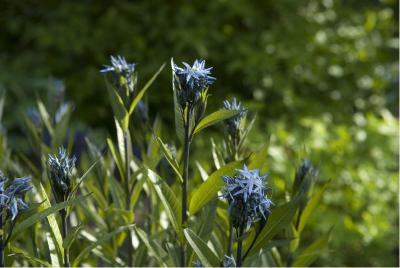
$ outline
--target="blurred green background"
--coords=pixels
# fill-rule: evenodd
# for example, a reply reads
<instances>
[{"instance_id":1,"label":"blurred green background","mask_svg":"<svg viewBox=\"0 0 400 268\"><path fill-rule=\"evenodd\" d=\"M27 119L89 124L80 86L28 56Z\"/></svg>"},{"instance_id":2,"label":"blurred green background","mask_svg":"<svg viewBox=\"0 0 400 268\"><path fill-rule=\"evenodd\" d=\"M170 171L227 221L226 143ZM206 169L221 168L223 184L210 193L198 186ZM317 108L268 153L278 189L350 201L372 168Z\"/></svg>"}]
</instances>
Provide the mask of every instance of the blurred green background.
<instances>
[{"instance_id":1,"label":"blurred green background","mask_svg":"<svg viewBox=\"0 0 400 268\"><path fill-rule=\"evenodd\" d=\"M121 54L131 61L138 62L139 84L147 80L163 62L169 63L171 56L177 62L205 58L217 80L210 91L209 111L221 107L223 99L237 97L253 114L257 113L257 123L249 138L248 146L255 149L271 135L270 160L271 179L277 192L283 187L280 181L292 180L295 168L302 156L308 155L320 169L321 180L333 180L307 234L310 240L334 226L333 234L328 251L314 264L322 266L399 266L399 251L398 112L399 88L398 65L398 0L304 0L256 1L224 0L206 1L84 1L24 1L2 0L0 4L0 87L6 91L7 99L3 120L9 136L9 145L16 152L24 152L26 144L20 117L35 103L36 97L45 98L55 79L63 80L66 90L66 98L74 104L73 128L98 138L101 145L104 136L113 129L113 119L103 80L98 71L102 64L107 63L110 55ZM159 113L163 121L165 134L169 139L173 139L173 104L170 69L166 67L146 96L152 117ZM211 160L209 136L203 135L194 146L195 154ZM211 132L218 137L219 133L215 127Z\"/></svg>"}]
</instances>

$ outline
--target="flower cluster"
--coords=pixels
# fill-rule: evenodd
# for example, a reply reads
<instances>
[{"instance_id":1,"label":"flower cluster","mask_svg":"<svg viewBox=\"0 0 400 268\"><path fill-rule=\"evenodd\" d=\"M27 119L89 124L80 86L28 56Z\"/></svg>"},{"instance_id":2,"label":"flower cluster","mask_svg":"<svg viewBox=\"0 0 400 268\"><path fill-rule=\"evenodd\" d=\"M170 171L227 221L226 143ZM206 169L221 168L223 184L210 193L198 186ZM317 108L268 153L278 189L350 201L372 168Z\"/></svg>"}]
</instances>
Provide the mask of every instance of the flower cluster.
<instances>
[{"instance_id":1,"label":"flower cluster","mask_svg":"<svg viewBox=\"0 0 400 268\"><path fill-rule=\"evenodd\" d=\"M11 215L11 220L14 221L17 216L20 209L27 209L28 205L23 201L23 197L26 192L32 189L31 182L31 177L24 177L15 179L6 187L8 180L2 175L0 175L0 203L1 211L4 211L4 209L7 209Z\"/></svg>"},{"instance_id":2,"label":"flower cluster","mask_svg":"<svg viewBox=\"0 0 400 268\"><path fill-rule=\"evenodd\" d=\"M49 176L53 191L57 202L61 202L66 200L66 198L69 194L72 189L71 179L73 170L75 166L76 159L75 157L69 158L64 148L60 148L58 156L54 155L49 155L48 159L49 171Z\"/></svg>"},{"instance_id":3,"label":"flower cluster","mask_svg":"<svg viewBox=\"0 0 400 268\"><path fill-rule=\"evenodd\" d=\"M187 62L183 62L184 67L180 67L174 64L172 67L173 69L174 77L178 79L175 84L177 84L177 96L179 104L183 107L187 105L191 105L195 103L200 99L202 92L217 79L211 76L210 76L212 67L208 68L205 68L205 60L195 60L194 64L191 67Z\"/></svg>"},{"instance_id":4,"label":"flower cluster","mask_svg":"<svg viewBox=\"0 0 400 268\"><path fill-rule=\"evenodd\" d=\"M240 113L235 116L229 118L225 120L225 122L228 128L228 134L232 136L237 136L239 131L240 131L240 127L242 119L245 118L246 114L247 114L247 110L240 105L242 104L235 99L237 98L234 98L232 102L230 102L226 100L223 102L224 108L227 110L240 111Z\"/></svg>"},{"instance_id":5,"label":"flower cluster","mask_svg":"<svg viewBox=\"0 0 400 268\"><path fill-rule=\"evenodd\" d=\"M135 75L134 77L136 63L128 63L124 57L119 55L115 57L111 55L111 65L104 65L100 72L104 74L109 73L113 75L114 80L114 84L120 91L124 91L124 89L128 89L129 92L133 92L135 85Z\"/></svg>"},{"instance_id":6,"label":"flower cluster","mask_svg":"<svg viewBox=\"0 0 400 268\"><path fill-rule=\"evenodd\" d=\"M229 206L229 211L232 223L235 228L245 227L246 229L250 228L251 224L261 219L262 216L265 220L270 213L269 208L274 203L266 196L266 192L272 189L266 187L267 183L263 180L269 175L261 176L260 177L259 170L249 170L245 164L243 169L237 169L237 174L234 176L221 176L225 183L223 190L223 198L227 199Z\"/></svg>"}]
</instances>

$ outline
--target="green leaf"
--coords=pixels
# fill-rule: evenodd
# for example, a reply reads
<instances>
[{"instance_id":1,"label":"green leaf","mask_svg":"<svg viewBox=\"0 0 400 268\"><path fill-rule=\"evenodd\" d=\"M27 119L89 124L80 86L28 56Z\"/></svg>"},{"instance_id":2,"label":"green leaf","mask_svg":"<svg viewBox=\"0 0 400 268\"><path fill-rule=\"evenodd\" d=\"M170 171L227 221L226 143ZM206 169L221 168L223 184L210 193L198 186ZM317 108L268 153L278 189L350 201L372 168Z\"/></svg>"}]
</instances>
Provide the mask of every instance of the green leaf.
<instances>
[{"instance_id":1,"label":"green leaf","mask_svg":"<svg viewBox=\"0 0 400 268\"><path fill-rule=\"evenodd\" d=\"M223 166L211 174L206 181L201 184L197 189L195 189L191 198L189 206L189 211L190 215L193 215L209 202L211 199L215 197L223 185L223 181L221 177L223 175L233 176L236 172L236 169L240 167L244 164L245 160L240 160L242 161L237 161L229 163Z\"/></svg>"},{"instance_id":2,"label":"green leaf","mask_svg":"<svg viewBox=\"0 0 400 268\"><path fill-rule=\"evenodd\" d=\"M127 230L131 229L136 225L132 224L127 225L123 226L117 228L113 231L109 233L104 234L96 241L92 243L81 251L79 255L77 256L73 262L73 266L79 266L84 257L97 247L100 246L113 237L118 234Z\"/></svg>"},{"instance_id":3,"label":"green leaf","mask_svg":"<svg viewBox=\"0 0 400 268\"><path fill-rule=\"evenodd\" d=\"M320 238L314 242L308 247L300 254L296 257L292 265L294 267L307 267L311 265L318 257L318 255L324 250L322 250L327 244L329 240L332 228L328 233L324 235Z\"/></svg>"},{"instance_id":4,"label":"green leaf","mask_svg":"<svg viewBox=\"0 0 400 268\"><path fill-rule=\"evenodd\" d=\"M89 193L88 195L82 196L75 199L55 204L55 205L33 215L29 217L15 226L11 239L15 238L16 235L21 234L24 230L28 228L37 222L56 212L57 212L67 207L78 204L84 199L90 195Z\"/></svg>"},{"instance_id":5,"label":"green leaf","mask_svg":"<svg viewBox=\"0 0 400 268\"><path fill-rule=\"evenodd\" d=\"M78 181L71 191L70 196L73 196L75 194L79 187L82 183L83 181L95 166L98 162L101 159L97 159L86 171L78 180Z\"/></svg>"},{"instance_id":6,"label":"green leaf","mask_svg":"<svg viewBox=\"0 0 400 268\"><path fill-rule=\"evenodd\" d=\"M150 79L140 91L134 99L130 106L129 110L129 114L130 116L133 112L137 104L142 98L145 93L152 84L157 77L161 72L165 66L165 62L159 69Z\"/></svg>"},{"instance_id":7,"label":"green leaf","mask_svg":"<svg viewBox=\"0 0 400 268\"><path fill-rule=\"evenodd\" d=\"M148 235L141 229L137 227L135 229L138 235L143 242L147 248L150 256L155 258L159 266L167 267L174 266L171 259L170 258L169 254L164 250L157 240L158 239L149 239Z\"/></svg>"},{"instance_id":8,"label":"green leaf","mask_svg":"<svg viewBox=\"0 0 400 268\"><path fill-rule=\"evenodd\" d=\"M237 115L240 111L232 110L227 110L223 109L225 110L220 110L216 111L205 117L198 123L193 132L193 135L198 133L202 130L221 121Z\"/></svg>"},{"instance_id":9,"label":"green leaf","mask_svg":"<svg viewBox=\"0 0 400 268\"><path fill-rule=\"evenodd\" d=\"M162 203L163 203L166 213L174 229L177 234L180 241L183 241L183 237L181 223L181 204L178 200L175 193L171 189L168 185L158 174L151 170L147 168L147 176Z\"/></svg>"},{"instance_id":10,"label":"green leaf","mask_svg":"<svg viewBox=\"0 0 400 268\"><path fill-rule=\"evenodd\" d=\"M174 157L169 149L162 141L159 137L157 137L157 141L160 146L161 150L162 150L163 154L173 170L181 182L183 182L182 174L181 174L178 162L177 161Z\"/></svg>"},{"instance_id":11,"label":"green leaf","mask_svg":"<svg viewBox=\"0 0 400 268\"><path fill-rule=\"evenodd\" d=\"M115 118L121 123L121 127L125 130L127 130L128 129L129 119L128 113L126 109L123 101L121 97L118 93L116 89L109 83L106 81L107 86L107 90L109 94L111 104Z\"/></svg>"},{"instance_id":12,"label":"green leaf","mask_svg":"<svg viewBox=\"0 0 400 268\"><path fill-rule=\"evenodd\" d=\"M44 104L39 100L37 102L38 108L41 118L43 121L51 136L53 137L54 131L52 125L50 116L47 111Z\"/></svg>"},{"instance_id":13,"label":"green leaf","mask_svg":"<svg viewBox=\"0 0 400 268\"><path fill-rule=\"evenodd\" d=\"M114 160L116 164L121 177L125 176L124 175L124 167L123 162L119 154L117 154L115 147L111 139L109 138L107 138L107 143Z\"/></svg>"},{"instance_id":14,"label":"green leaf","mask_svg":"<svg viewBox=\"0 0 400 268\"><path fill-rule=\"evenodd\" d=\"M61 263L59 258L58 257L58 256L55 244L53 243L53 239L51 238L51 234L48 232L46 232L46 237L49 249L49 252L52 266L55 267L60 267L60 263Z\"/></svg>"},{"instance_id":15,"label":"green leaf","mask_svg":"<svg viewBox=\"0 0 400 268\"><path fill-rule=\"evenodd\" d=\"M215 267L219 267L220 266L220 262L218 257L208 246L206 242L196 235L193 231L188 228L184 229L184 234L188 242L194 251L205 266Z\"/></svg>"},{"instance_id":16,"label":"green leaf","mask_svg":"<svg viewBox=\"0 0 400 268\"><path fill-rule=\"evenodd\" d=\"M19 255L29 261L34 264L38 264L42 266L49 267L53 266L52 265L46 261L43 260L39 258L37 258L33 256L28 252L22 249L18 248L14 246L10 246L10 251L17 255Z\"/></svg>"},{"instance_id":17,"label":"green leaf","mask_svg":"<svg viewBox=\"0 0 400 268\"><path fill-rule=\"evenodd\" d=\"M256 240L253 246L250 250L248 254L250 256L257 253L261 249L266 246L269 241L282 229L287 228L291 222L294 216L298 206L298 198L297 198L279 207L273 208L265 226L261 231ZM244 246L247 252L249 248L251 241L247 240Z\"/></svg>"},{"instance_id":18,"label":"green leaf","mask_svg":"<svg viewBox=\"0 0 400 268\"><path fill-rule=\"evenodd\" d=\"M329 182L321 186L323 187L313 195L302 212L298 228L298 232L301 233L305 226L308 220L317 207L319 205L323 195L326 190L328 186Z\"/></svg>"},{"instance_id":19,"label":"green leaf","mask_svg":"<svg viewBox=\"0 0 400 268\"><path fill-rule=\"evenodd\" d=\"M177 97L177 90L175 87L176 78L173 71L174 67L173 57L172 59L171 57L172 80L172 84L174 99L174 113L175 125L176 133L180 142L183 143L184 137L184 133L183 118L181 113L181 109L178 102Z\"/></svg>"},{"instance_id":20,"label":"green leaf","mask_svg":"<svg viewBox=\"0 0 400 268\"><path fill-rule=\"evenodd\" d=\"M83 228L81 224L75 226L69 230L69 231L65 239L64 238L63 247L67 249L68 249L76 239L78 236L82 228Z\"/></svg>"},{"instance_id":21,"label":"green leaf","mask_svg":"<svg viewBox=\"0 0 400 268\"><path fill-rule=\"evenodd\" d=\"M61 259L65 258L64 257L63 239L58 225L54 214L51 214L47 216L47 218L50 228L50 230L57 246L59 254L61 255ZM39 193L43 200L44 200L42 205L44 209L50 208L51 204L43 186L41 182L39 187L38 189Z\"/></svg>"}]
</instances>

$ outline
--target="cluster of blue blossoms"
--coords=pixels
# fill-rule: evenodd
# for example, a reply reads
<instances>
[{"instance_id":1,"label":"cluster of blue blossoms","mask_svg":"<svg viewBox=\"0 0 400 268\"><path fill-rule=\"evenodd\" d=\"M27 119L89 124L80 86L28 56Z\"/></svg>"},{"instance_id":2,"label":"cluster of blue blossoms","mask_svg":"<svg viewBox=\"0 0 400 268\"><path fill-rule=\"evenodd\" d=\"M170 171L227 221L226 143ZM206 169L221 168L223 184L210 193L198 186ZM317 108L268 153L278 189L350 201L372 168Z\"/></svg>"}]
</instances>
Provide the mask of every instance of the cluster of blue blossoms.
<instances>
[{"instance_id":1,"label":"cluster of blue blossoms","mask_svg":"<svg viewBox=\"0 0 400 268\"><path fill-rule=\"evenodd\" d=\"M261 217L265 219L270 214L269 207L273 204L266 194L271 188L266 187L267 183L265 179L269 175L261 176L258 170L249 170L245 164L243 169L237 169L237 174L234 176L221 176L225 183L223 190L223 197L229 202L229 212L233 227L249 229L251 224L261 219Z\"/></svg>"},{"instance_id":2,"label":"cluster of blue blossoms","mask_svg":"<svg viewBox=\"0 0 400 268\"><path fill-rule=\"evenodd\" d=\"M6 179L1 173L0 178L0 203L1 215L7 211L11 214L11 220L14 221L18 214L20 209L27 209L28 205L23 201L23 197L26 192L32 189L31 181L31 177L24 177L15 179L7 186L8 179Z\"/></svg>"},{"instance_id":3,"label":"cluster of blue blossoms","mask_svg":"<svg viewBox=\"0 0 400 268\"><path fill-rule=\"evenodd\" d=\"M75 166L76 158L74 157L70 158L64 148L60 148L58 155L48 155L49 175L50 181L52 186L55 197L57 202L61 202L66 200L66 198L70 192L72 187L71 183L72 173Z\"/></svg>"},{"instance_id":4,"label":"cluster of blue blossoms","mask_svg":"<svg viewBox=\"0 0 400 268\"><path fill-rule=\"evenodd\" d=\"M205 60L195 60L192 66L185 62L183 62L184 67L180 67L174 64L173 67L173 71L176 81L174 81L176 85L177 89L177 96L179 104L183 107L187 105L192 105L196 103L200 98L203 91L217 79L211 76L210 76L212 67L208 68L205 67Z\"/></svg>"},{"instance_id":5,"label":"cluster of blue blossoms","mask_svg":"<svg viewBox=\"0 0 400 268\"><path fill-rule=\"evenodd\" d=\"M226 100L223 102L224 108L227 110L240 111L240 113L235 116L229 118L225 120L225 122L228 128L227 127L228 134L232 136L232 137L237 136L239 131L240 131L240 127L242 119L246 117L247 111L246 109L242 107L240 102L238 102L235 97L231 102L230 102Z\"/></svg>"},{"instance_id":6,"label":"cluster of blue blossoms","mask_svg":"<svg viewBox=\"0 0 400 268\"><path fill-rule=\"evenodd\" d=\"M117 55L119 56L113 57L115 56L110 56L111 61L111 65L104 65L100 72L104 74L109 73L113 74L114 81L114 85L118 88L123 91L123 87L125 86L128 88L129 92L133 92L135 88L135 80L134 76L136 64L134 63L128 63L124 57Z\"/></svg>"}]
</instances>

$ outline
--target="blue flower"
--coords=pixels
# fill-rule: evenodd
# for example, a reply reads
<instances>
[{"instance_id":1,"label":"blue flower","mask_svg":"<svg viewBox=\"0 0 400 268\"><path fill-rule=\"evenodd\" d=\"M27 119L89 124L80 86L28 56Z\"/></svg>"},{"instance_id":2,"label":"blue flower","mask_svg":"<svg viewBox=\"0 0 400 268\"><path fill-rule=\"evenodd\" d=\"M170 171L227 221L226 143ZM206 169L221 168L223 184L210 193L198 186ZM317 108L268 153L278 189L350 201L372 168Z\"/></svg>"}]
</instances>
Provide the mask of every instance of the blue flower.
<instances>
[{"instance_id":1,"label":"blue flower","mask_svg":"<svg viewBox=\"0 0 400 268\"><path fill-rule=\"evenodd\" d=\"M242 118L246 117L247 111L247 110L240 105L242 104L235 99L237 98L234 98L232 102L230 102L226 100L223 102L224 108L227 110L240 111L240 113L235 116L232 117L225 120L226 125L227 123L228 129L228 133L233 136L235 136L238 131L240 131L240 125Z\"/></svg>"},{"instance_id":2,"label":"blue flower","mask_svg":"<svg viewBox=\"0 0 400 268\"><path fill-rule=\"evenodd\" d=\"M265 219L270 214L269 208L273 203L266 195L267 191L271 190L271 188L266 187L267 183L265 179L269 175L261 176L258 170L249 170L245 164L243 169L237 169L237 174L234 176L221 176L225 183L223 190L223 198L227 199L229 206L229 212L234 227L237 228L244 226L247 230L251 225L251 224L261 219L261 217Z\"/></svg>"},{"instance_id":3,"label":"blue flower","mask_svg":"<svg viewBox=\"0 0 400 268\"><path fill-rule=\"evenodd\" d=\"M6 188L7 179L1 176L0 187L0 205L2 209L6 208L11 215L11 220L14 221L18 214L20 209L27 209L28 205L23 201L23 195L32 188L31 181L31 177L15 178Z\"/></svg>"},{"instance_id":4,"label":"blue flower","mask_svg":"<svg viewBox=\"0 0 400 268\"><path fill-rule=\"evenodd\" d=\"M58 156L54 155L49 155L48 158L49 172L50 180L57 202L65 201L66 196L68 195L71 190L71 183L72 173L75 166L76 158L74 157L70 158L67 154L64 148L59 148L59 152Z\"/></svg>"},{"instance_id":5,"label":"blue flower","mask_svg":"<svg viewBox=\"0 0 400 268\"><path fill-rule=\"evenodd\" d=\"M134 75L136 63L128 63L124 57L119 55L115 57L114 56L110 56L111 61L111 65L103 65L103 69L100 70L100 73L106 74L107 73L111 73L114 78L114 83L120 90L127 86L130 92L134 92Z\"/></svg>"},{"instance_id":6,"label":"blue flower","mask_svg":"<svg viewBox=\"0 0 400 268\"><path fill-rule=\"evenodd\" d=\"M111 65L105 65L102 67L104 68L100 70L100 73L118 73L116 74L125 73L132 74L135 70L135 68L136 64L132 63L127 63L126 59L119 55L115 57L114 56L110 56L111 61Z\"/></svg>"},{"instance_id":7,"label":"blue flower","mask_svg":"<svg viewBox=\"0 0 400 268\"><path fill-rule=\"evenodd\" d=\"M195 60L194 64L191 67L187 62L183 62L184 67L180 67L174 64L173 67L173 73L178 79L179 84L178 89L178 98L181 105L182 106L187 103L191 104L197 102L199 99L202 91L203 91L217 79L210 75L212 67L205 68L205 60Z\"/></svg>"}]
</instances>

